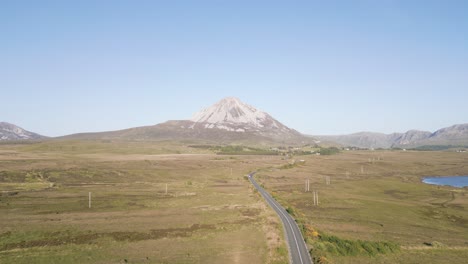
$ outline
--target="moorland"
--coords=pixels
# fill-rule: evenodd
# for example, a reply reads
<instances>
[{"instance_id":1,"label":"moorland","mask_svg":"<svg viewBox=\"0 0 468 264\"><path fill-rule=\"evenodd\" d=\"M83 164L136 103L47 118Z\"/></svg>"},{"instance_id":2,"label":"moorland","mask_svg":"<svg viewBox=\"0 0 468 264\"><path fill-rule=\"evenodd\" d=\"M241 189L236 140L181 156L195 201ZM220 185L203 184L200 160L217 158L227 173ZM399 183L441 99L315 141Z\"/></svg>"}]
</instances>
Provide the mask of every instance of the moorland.
<instances>
[{"instance_id":1,"label":"moorland","mask_svg":"<svg viewBox=\"0 0 468 264\"><path fill-rule=\"evenodd\" d=\"M234 148L235 152L225 147L202 147L191 142L164 141L160 142L81 140L53 140L24 144L0 144L0 262L5 263L220 263L288 263L288 253L281 224L278 218L251 186L244 175L257 170L256 179L296 218L316 263L461 263L468 258L468 189L427 185L421 182L423 176L468 175L468 154L448 151L415 151L367 150L343 151L329 155L303 155L307 152L277 153L262 147ZM313 190L319 193L319 205L313 204ZM309 178L311 191L306 192L304 184Z\"/></svg>"}]
</instances>

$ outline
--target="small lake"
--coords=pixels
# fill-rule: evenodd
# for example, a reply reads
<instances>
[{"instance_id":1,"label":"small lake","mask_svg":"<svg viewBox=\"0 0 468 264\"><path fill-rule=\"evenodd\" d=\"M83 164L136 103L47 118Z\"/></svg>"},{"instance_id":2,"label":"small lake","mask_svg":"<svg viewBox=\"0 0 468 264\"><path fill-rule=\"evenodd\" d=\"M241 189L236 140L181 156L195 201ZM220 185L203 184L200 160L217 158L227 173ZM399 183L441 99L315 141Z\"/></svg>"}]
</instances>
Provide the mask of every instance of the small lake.
<instances>
[{"instance_id":1,"label":"small lake","mask_svg":"<svg viewBox=\"0 0 468 264\"><path fill-rule=\"evenodd\" d=\"M423 182L427 184L438 185L445 185L462 188L466 186L468 186L468 176L451 176L449 177L427 177L423 178Z\"/></svg>"}]
</instances>

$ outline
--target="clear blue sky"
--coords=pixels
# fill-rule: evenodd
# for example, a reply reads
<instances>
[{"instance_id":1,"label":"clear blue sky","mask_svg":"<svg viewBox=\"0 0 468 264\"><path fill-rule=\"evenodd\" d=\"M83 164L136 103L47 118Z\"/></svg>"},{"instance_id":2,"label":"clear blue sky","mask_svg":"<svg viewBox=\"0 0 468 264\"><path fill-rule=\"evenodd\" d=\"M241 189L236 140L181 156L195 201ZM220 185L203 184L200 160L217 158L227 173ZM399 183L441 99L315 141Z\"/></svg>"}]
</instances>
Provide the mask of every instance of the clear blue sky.
<instances>
[{"instance_id":1,"label":"clear blue sky","mask_svg":"<svg viewBox=\"0 0 468 264\"><path fill-rule=\"evenodd\" d=\"M315 134L341 134L362 131L390 132L417 129L434 131L439 128L468 121L468 1L272 1L26 1L17 0L0 2L0 119L48 136L56 136L80 132L113 130L159 123L173 119L188 119L195 112L227 96L234 96L269 113L283 123L304 133Z\"/></svg>"}]
</instances>

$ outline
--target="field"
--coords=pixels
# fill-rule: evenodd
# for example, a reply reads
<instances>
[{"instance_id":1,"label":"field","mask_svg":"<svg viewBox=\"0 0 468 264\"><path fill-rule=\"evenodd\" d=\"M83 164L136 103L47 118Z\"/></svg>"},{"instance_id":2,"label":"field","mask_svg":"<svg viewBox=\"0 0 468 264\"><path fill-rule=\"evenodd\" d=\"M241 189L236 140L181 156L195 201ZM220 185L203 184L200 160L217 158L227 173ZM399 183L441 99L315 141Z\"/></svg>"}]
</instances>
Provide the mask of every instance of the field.
<instances>
[{"instance_id":1,"label":"field","mask_svg":"<svg viewBox=\"0 0 468 264\"><path fill-rule=\"evenodd\" d=\"M468 153L442 152L378 151L346 151L337 155L325 156L304 156L295 158L304 160L293 165L263 169L257 176L264 185L285 207L289 207L296 215L298 221L308 233L307 241L316 260L322 255L323 262L348 263L464 263L468 258L468 189L432 186L421 183L422 176L468 175ZM317 191L319 196L319 206L314 206L313 191ZM310 179L310 192L305 192L305 179ZM386 242L392 246L386 247L378 242ZM328 176L330 184L325 184Z\"/></svg>"},{"instance_id":2,"label":"field","mask_svg":"<svg viewBox=\"0 0 468 264\"><path fill-rule=\"evenodd\" d=\"M399 151L346 151L333 155L313 155L289 157L274 155L262 155L260 150L255 149L256 155L216 155L209 148L193 147L193 143L158 142L52 141L32 144L0 145L0 263L288 263L288 256L281 225L275 214L252 188L244 176L251 171L259 171L255 178L295 216L305 235L316 263L464 263L468 257L468 190L427 185L420 182L422 176L468 175L468 153ZM319 205L313 205L313 191L318 191ZM310 179L310 192L305 192L304 185L306 179ZM91 193L91 209L89 205L89 193ZM325 184L327 175L331 184Z\"/></svg>"},{"instance_id":3,"label":"field","mask_svg":"<svg viewBox=\"0 0 468 264\"><path fill-rule=\"evenodd\" d=\"M280 158L240 156L218 156L169 142L160 143L88 142L67 141L42 143L27 145L0 145L0 263L228 263L287 263L288 257L281 226L274 213L253 190L244 176L260 163L274 164L280 162ZM91 193L91 208L89 208L88 194Z\"/></svg>"}]
</instances>

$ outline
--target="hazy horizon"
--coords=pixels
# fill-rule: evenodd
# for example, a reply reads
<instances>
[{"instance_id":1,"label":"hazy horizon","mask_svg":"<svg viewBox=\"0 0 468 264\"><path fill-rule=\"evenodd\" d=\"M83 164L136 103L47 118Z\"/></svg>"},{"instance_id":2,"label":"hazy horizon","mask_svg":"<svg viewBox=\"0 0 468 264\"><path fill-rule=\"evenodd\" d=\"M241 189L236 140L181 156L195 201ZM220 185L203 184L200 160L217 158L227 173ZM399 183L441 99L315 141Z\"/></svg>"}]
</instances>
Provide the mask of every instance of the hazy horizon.
<instances>
[{"instance_id":1,"label":"hazy horizon","mask_svg":"<svg viewBox=\"0 0 468 264\"><path fill-rule=\"evenodd\" d=\"M205 1L178 3L95 1L65 2L43 1L13 1L3 3L0 13L0 83L3 109L0 119L46 136L59 136L82 132L108 131L156 124L171 120L191 119L192 114L228 96L238 97L244 102L270 114L280 122L303 133L313 135L336 135L367 131L386 133L403 132L413 129L431 131L456 124L466 123L468 88L468 18L466 14L468 3L463 1L442 2L438 1L335 1L320 2L242 1L231 2Z\"/></svg>"}]
</instances>

